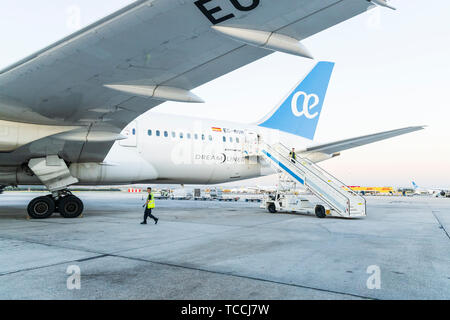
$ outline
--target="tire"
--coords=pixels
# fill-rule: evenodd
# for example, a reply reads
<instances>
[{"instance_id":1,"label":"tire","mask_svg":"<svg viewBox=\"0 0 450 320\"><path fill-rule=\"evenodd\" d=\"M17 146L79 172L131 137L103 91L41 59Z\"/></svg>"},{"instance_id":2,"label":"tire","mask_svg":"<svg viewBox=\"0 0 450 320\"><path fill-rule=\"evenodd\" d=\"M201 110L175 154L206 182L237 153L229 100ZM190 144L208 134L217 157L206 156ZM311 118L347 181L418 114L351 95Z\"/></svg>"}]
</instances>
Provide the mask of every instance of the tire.
<instances>
[{"instance_id":1,"label":"tire","mask_svg":"<svg viewBox=\"0 0 450 320\"><path fill-rule=\"evenodd\" d=\"M61 216L65 218L75 218L79 217L82 213L84 209L84 206L82 201L78 198L72 195L69 195L64 197L59 200L58 205L59 211Z\"/></svg>"},{"instance_id":2,"label":"tire","mask_svg":"<svg viewBox=\"0 0 450 320\"><path fill-rule=\"evenodd\" d=\"M55 205L54 212L52 213L59 213L59 209L58 208L59 204L59 200L54 200L52 195L51 194L46 196L47 197L53 201L54 201Z\"/></svg>"},{"instance_id":3,"label":"tire","mask_svg":"<svg viewBox=\"0 0 450 320\"><path fill-rule=\"evenodd\" d=\"M324 207L325 206L319 205L318 204L315 208L315 214L317 217L322 219L326 217L326 211Z\"/></svg>"},{"instance_id":4,"label":"tire","mask_svg":"<svg viewBox=\"0 0 450 320\"><path fill-rule=\"evenodd\" d=\"M32 200L29 204L27 208L28 214L31 218L36 219L44 219L48 218L54 213L55 207L55 203L52 197L44 196L43 197L39 197Z\"/></svg>"},{"instance_id":5,"label":"tire","mask_svg":"<svg viewBox=\"0 0 450 320\"><path fill-rule=\"evenodd\" d=\"M274 203L270 203L268 206L268 211L271 213L275 213L277 212L276 207Z\"/></svg>"}]
</instances>

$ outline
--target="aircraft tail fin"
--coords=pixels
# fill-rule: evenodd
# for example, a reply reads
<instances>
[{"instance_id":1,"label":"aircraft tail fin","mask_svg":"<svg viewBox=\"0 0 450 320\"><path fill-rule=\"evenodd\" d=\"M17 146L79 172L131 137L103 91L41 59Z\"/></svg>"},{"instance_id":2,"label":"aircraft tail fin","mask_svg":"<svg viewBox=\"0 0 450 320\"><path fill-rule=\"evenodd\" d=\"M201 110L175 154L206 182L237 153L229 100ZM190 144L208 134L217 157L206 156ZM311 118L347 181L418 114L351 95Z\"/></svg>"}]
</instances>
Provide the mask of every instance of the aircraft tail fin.
<instances>
[{"instance_id":1,"label":"aircraft tail fin","mask_svg":"<svg viewBox=\"0 0 450 320\"><path fill-rule=\"evenodd\" d=\"M278 107L271 112L258 123L259 126L276 129L306 138L312 140L314 137L331 76L334 66L333 62L320 61L316 64L303 80L299 82Z\"/></svg>"}]
</instances>

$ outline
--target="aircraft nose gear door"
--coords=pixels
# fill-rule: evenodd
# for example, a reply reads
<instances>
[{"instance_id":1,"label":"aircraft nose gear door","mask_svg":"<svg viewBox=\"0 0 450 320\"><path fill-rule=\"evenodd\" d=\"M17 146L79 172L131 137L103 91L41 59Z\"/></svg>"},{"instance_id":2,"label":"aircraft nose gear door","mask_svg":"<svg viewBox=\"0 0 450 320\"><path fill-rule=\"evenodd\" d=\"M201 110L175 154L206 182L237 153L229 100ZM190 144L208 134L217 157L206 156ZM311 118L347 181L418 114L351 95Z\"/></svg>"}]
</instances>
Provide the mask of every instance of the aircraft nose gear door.
<instances>
[{"instance_id":1,"label":"aircraft nose gear door","mask_svg":"<svg viewBox=\"0 0 450 320\"><path fill-rule=\"evenodd\" d=\"M122 132L121 134L126 136L129 138L120 141L119 143L121 146L128 147L136 147L137 145L137 138L138 132L137 123L138 122L134 121L128 125Z\"/></svg>"}]
</instances>

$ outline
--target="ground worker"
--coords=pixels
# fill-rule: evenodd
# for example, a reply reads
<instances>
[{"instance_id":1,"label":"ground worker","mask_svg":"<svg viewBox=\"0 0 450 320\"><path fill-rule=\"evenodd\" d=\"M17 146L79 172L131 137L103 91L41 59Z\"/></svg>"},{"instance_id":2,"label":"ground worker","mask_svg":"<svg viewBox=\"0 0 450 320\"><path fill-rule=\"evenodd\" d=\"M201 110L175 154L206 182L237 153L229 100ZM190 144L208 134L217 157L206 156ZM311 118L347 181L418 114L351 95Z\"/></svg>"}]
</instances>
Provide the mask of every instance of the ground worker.
<instances>
[{"instance_id":1,"label":"ground worker","mask_svg":"<svg viewBox=\"0 0 450 320\"><path fill-rule=\"evenodd\" d=\"M292 150L289 155L291 160L291 162L295 163L296 161L296 155L295 148L292 148Z\"/></svg>"},{"instance_id":2,"label":"ground worker","mask_svg":"<svg viewBox=\"0 0 450 320\"><path fill-rule=\"evenodd\" d=\"M149 186L149 188L147 188L148 196L147 200L143 207L145 207L144 217L144 221L140 224L147 224L147 218L149 217L155 221L155 224L157 224L159 219L152 215L152 209L156 208L155 207L155 200L153 192L152 194L152 190Z\"/></svg>"}]
</instances>

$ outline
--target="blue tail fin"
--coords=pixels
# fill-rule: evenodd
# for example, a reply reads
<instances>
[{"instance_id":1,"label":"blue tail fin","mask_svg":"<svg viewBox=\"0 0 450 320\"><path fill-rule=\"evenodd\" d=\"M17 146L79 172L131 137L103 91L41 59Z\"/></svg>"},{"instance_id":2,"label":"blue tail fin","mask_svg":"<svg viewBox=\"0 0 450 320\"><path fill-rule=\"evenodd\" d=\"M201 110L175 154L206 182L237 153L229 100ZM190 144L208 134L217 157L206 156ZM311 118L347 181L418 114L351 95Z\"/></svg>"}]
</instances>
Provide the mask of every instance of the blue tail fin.
<instances>
[{"instance_id":1,"label":"blue tail fin","mask_svg":"<svg viewBox=\"0 0 450 320\"><path fill-rule=\"evenodd\" d=\"M416 189L418 188L418 185L413 181L412 180L412 184L415 190Z\"/></svg>"},{"instance_id":2,"label":"blue tail fin","mask_svg":"<svg viewBox=\"0 0 450 320\"><path fill-rule=\"evenodd\" d=\"M317 63L310 73L290 92L287 98L283 101L279 107L274 110L258 124L260 126L279 130L307 138L312 140L314 137L331 75L334 67L334 63L321 61Z\"/></svg>"}]
</instances>

